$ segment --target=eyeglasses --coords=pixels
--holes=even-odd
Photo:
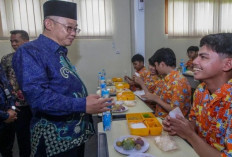
[[[72,26],[69,26],[54,20],[50,18],[49,19],[53,21],[54,21],[54,22],[59,24],[65,27],[67,32],[70,33],[73,31],[77,33],[78,35],[80,32],[82,30],[76,27],[73,28]]]

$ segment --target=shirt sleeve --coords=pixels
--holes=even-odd
[[[182,81],[176,81],[175,84],[174,88],[171,90],[173,90],[170,104],[171,104],[172,109],[173,108],[177,106],[180,108],[183,113],[183,114],[185,117],[188,112],[191,104],[191,89],[192,88],[188,87],[187,83],[186,83]]]
[[[221,156],[224,157],[231,157],[232,155],[232,136],[231,132],[232,128],[232,109],[228,109],[230,110],[228,116],[229,114],[228,121],[228,126],[226,130],[226,134],[225,139],[226,149],[222,152]]]
[[[86,108],[86,98],[77,98],[66,96],[55,91],[52,91],[49,87],[49,79],[47,75],[45,62],[43,63],[41,56],[37,50],[30,48],[24,47],[20,47],[17,51],[13,58],[13,66],[19,85],[23,92],[29,105],[31,106],[33,112],[41,112],[52,115],[66,115],[74,113],[81,113],[85,112]]]
[[[3,90],[2,89],[1,87],[0,89],[0,122],[2,122],[7,119],[8,119],[9,115],[8,113],[4,111],[6,108],[5,99],[5,95]]]

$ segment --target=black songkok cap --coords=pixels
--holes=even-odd
[[[56,16],[68,18],[72,19],[77,20],[77,8],[76,3],[64,1],[55,0],[51,0],[46,2],[45,2],[43,6],[44,14],[44,18],[46,18],[48,16]]]

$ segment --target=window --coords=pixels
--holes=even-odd
[[[43,4],[47,0],[0,0],[0,38],[9,37],[10,30],[18,29],[22,29],[28,32],[31,37],[36,37],[42,33],[43,27]],[[65,0],[77,3],[78,11],[78,24],[81,31],[79,36],[98,37],[107,36],[112,36],[112,4],[111,0]]]
[[[232,15],[232,0],[166,0],[166,18],[165,23],[166,21],[166,27],[165,29],[168,36],[202,36],[207,34],[223,32],[232,32],[232,21],[230,16]]]

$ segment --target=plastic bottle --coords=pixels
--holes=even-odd
[[[180,62],[180,70],[182,74],[186,72],[186,67],[185,66],[184,59],[181,59]]]
[[[105,69],[102,69],[102,75],[106,80],[106,73]]]
[[[101,85],[101,72],[99,72],[98,75],[98,87],[102,86]]]
[[[112,111],[110,110],[111,111],[106,111],[102,113],[102,114],[103,130],[106,131],[111,130],[112,115]],[[106,88],[102,88],[101,95],[103,98],[109,98],[110,95],[108,90]],[[108,106],[108,108],[111,108],[111,106]],[[101,86],[104,87],[104,85]]]

